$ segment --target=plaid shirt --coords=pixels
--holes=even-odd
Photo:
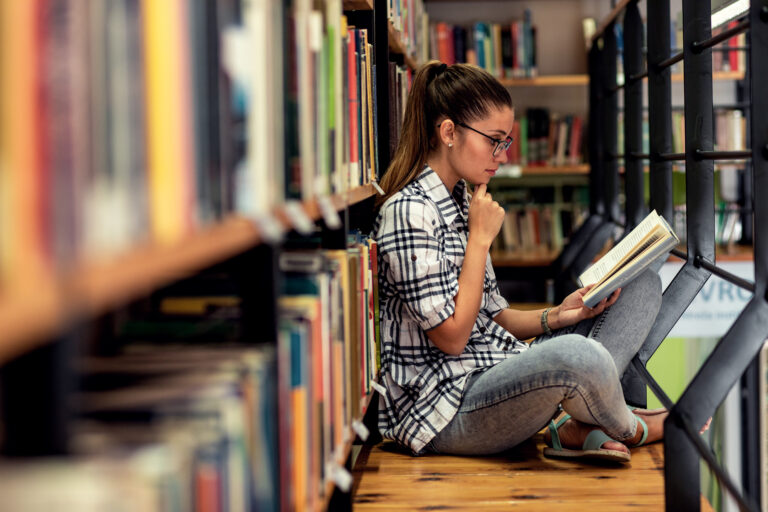
[[[490,257],[486,261],[483,296],[478,316],[462,355],[452,356],[443,352],[428,339],[426,331],[439,325],[454,314],[459,275],[467,245],[469,198],[464,180],[459,181],[451,195],[435,171],[426,166],[420,176],[393,196],[382,206],[373,228],[379,251],[379,279],[381,334],[381,382],[386,392],[380,396],[379,428],[383,436],[410,447],[416,455],[449,423],[458,409],[469,374],[489,368],[528,347],[492,320],[509,304],[499,293]]]

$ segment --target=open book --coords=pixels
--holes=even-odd
[[[593,307],[617,289],[627,284],[658,258],[667,253],[679,243],[679,239],[663,217],[659,216],[654,210],[620,242],[578,277],[582,287],[595,283],[594,287],[583,297],[585,305]]]

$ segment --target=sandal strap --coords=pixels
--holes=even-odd
[[[636,422],[640,424],[643,428],[643,433],[639,442],[631,446],[636,447],[644,445],[647,439],[648,435],[648,428],[646,422],[638,415],[634,415],[636,419]]]
[[[586,437],[582,446],[582,450],[598,450],[602,449],[602,445],[609,441],[615,441],[598,427],[590,432]]]
[[[566,414],[556,424],[554,420],[550,420],[549,428],[551,435],[552,447],[557,450],[562,450],[563,448],[559,437],[558,430],[569,418],[570,420],[570,415]]]

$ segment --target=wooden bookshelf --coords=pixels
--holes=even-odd
[[[569,86],[583,86],[589,84],[589,76],[585,74],[576,74],[572,75],[549,75],[527,78],[504,78],[499,80],[505,87],[546,87]]]
[[[753,246],[749,245],[731,244],[726,245],[718,244],[715,248],[715,255],[716,263],[723,262],[750,262],[754,261],[754,251]],[[672,262],[682,262],[683,260],[674,255],[670,255],[667,261]],[[678,245],[676,249],[686,254],[687,250],[686,244]]]
[[[548,249],[543,249],[532,251],[495,251],[491,253],[491,259],[494,267],[522,267],[549,266],[557,257],[560,251]]]
[[[373,10],[373,0],[343,0],[343,7],[342,7],[344,11],[349,11],[362,10],[369,11]]]
[[[589,175],[590,171],[590,166],[587,164],[580,164],[578,165],[548,166],[528,166],[522,168],[522,176],[556,175]]]
[[[0,349],[0,364],[42,344],[57,332],[63,332],[75,322],[93,317],[143,296],[173,281],[190,276],[202,269],[236,255],[261,242],[262,236],[255,222],[239,216],[233,216],[213,225],[202,228],[174,243],[165,245],[149,243],[141,244],[111,258],[85,262],[63,275],[57,275],[28,286],[16,288],[0,296],[0,329],[3,333]],[[329,198],[335,209],[339,210],[373,196],[376,192],[372,185],[366,185]],[[302,208],[313,222],[322,218],[318,201],[312,200],[302,203]],[[283,232],[293,228],[283,208],[278,207],[273,216],[279,220]]]
[[[713,73],[712,80],[715,81],[742,80],[745,78],[745,71],[718,71]],[[672,82],[682,82],[684,79],[684,73],[673,73],[671,77]]]
[[[498,80],[506,87],[548,87],[571,86],[586,86],[589,82],[589,76],[585,74],[577,74],[573,75],[550,75],[528,78],[503,78]],[[742,71],[722,71],[713,73],[713,81],[743,80],[746,74]],[[684,73],[673,73],[671,77],[672,82],[682,82],[684,79]]]
[[[404,61],[407,66],[413,70],[417,69],[419,65],[415,58],[408,53],[399,31],[395,29],[390,19],[388,23],[388,39],[390,51],[397,54],[403,55]]]

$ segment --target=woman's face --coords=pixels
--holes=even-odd
[[[500,164],[507,163],[506,151],[501,148],[496,156],[492,155],[497,144],[488,137],[504,141],[509,137],[513,129],[514,119],[514,111],[507,106],[502,109],[494,109],[487,117],[466,123],[470,129],[456,124],[456,139],[451,156],[453,156],[453,166],[459,176],[473,185],[487,184],[495,174]]]

